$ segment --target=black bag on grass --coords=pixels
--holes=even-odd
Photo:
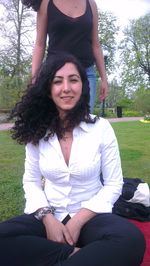
[[[150,221],[150,190],[148,184],[146,183],[142,180],[138,178],[124,178],[124,183],[123,187],[122,194],[119,198],[114,205],[113,212],[114,213],[121,216],[131,219],[133,219],[141,221]]]

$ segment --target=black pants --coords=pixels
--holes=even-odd
[[[139,229],[125,219],[121,217],[111,214],[100,214],[93,218],[82,228],[78,243],[81,248],[79,251],[69,258],[68,259],[69,254],[73,252],[73,247],[69,245],[55,242],[46,239],[45,226],[32,215],[23,215],[16,217],[4,222],[0,223],[0,265],[3,266],[139,266],[142,261],[145,249],[145,241],[143,236]]]

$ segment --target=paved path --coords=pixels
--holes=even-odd
[[[138,121],[143,119],[143,117],[123,117],[121,118],[109,118],[107,119],[111,122],[121,122],[134,121]]]
[[[144,118],[142,117],[124,117],[120,118],[109,118],[107,119],[111,122],[121,122],[132,121],[136,121],[141,120]],[[12,125],[13,127],[13,123],[1,123],[0,126],[0,131],[4,130],[8,130],[11,129]]]
[[[8,130],[11,129],[12,125],[13,127],[13,123],[3,123],[1,124],[0,125],[0,131],[4,130]]]

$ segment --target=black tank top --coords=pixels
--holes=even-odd
[[[50,0],[48,6],[48,31],[47,29],[49,39],[48,46],[48,56],[54,51],[65,51],[71,53],[79,59],[82,64],[86,67],[91,66],[94,62],[94,57],[92,49],[92,36],[93,16],[91,7],[88,0],[86,2],[86,10],[83,15],[76,18],[72,18],[64,14],[54,5],[53,0]]]

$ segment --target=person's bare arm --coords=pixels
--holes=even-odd
[[[80,233],[81,230],[85,223],[86,223],[92,218],[96,215],[96,213],[88,209],[84,208],[83,208],[69,220],[66,225],[65,225],[68,230],[69,231],[75,245],[77,243]]]
[[[42,62],[44,57],[46,45],[47,33],[47,12],[48,0],[43,0],[40,7],[39,11],[37,12],[36,31],[36,38],[35,45],[33,50],[32,59],[32,74],[33,82],[34,80]]]
[[[104,60],[104,58],[101,46],[99,41],[98,34],[98,13],[97,6],[94,0],[90,0],[91,8],[92,8],[93,18],[93,22],[92,39],[93,53],[94,55],[97,68],[98,71],[101,79],[100,90],[100,100],[104,100],[107,97],[108,93],[108,86],[106,72]]]

